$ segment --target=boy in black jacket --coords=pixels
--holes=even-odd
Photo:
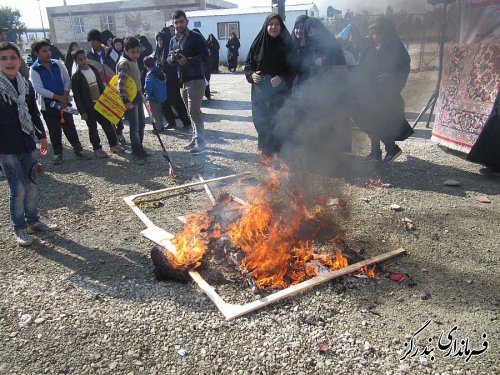
[[[105,158],[109,155],[102,149],[96,123],[100,124],[105,133],[112,152],[116,154],[121,154],[125,151],[118,143],[117,135],[115,129],[111,123],[94,109],[95,103],[105,88],[103,83],[96,68],[88,64],[87,56],[84,51],[80,49],[72,53],[72,55],[77,66],[77,70],[71,80],[75,103],[81,115],[82,119],[86,122],[89,129],[89,137],[93,147],[96,157],[101,158]]]
[[[39,220],[37,187],[38,179],[38,154],[35,141],[40,140],[40,153],[46,156],[48,152],[48,145],[44,129],[36,103],[33,86],[20,75],[19,70],[21,58],[19,50],[14,44],[6,42],[0,42],[0,111],[2,115],[2,120],[0,128],[0,161],[9,185],[10,193],[9,199],[10,205],[10,216],[17,243],[21,246],[28,246],[32,244],[33,240],[28,233],[43,232],[57,230],[57,225],[43,223]]]

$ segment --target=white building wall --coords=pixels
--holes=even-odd
[[[206,39],[210,33],[218,37],[217,23],[234,22],[239,22],[240,37],[239,62],[245,62],[250,47],[253,41],[261,29],[266,18],[271,13],[259,13],[249,14],[212,16],[192,17],[187,13],[190,29],[197,27]],[[304,11],[287,11],[285,23],[289,32],[292,33],[295,20],[299,15],[307,13]],[[221,46],[219,56],[221,62],[227,61],[227,51],[226,46],[227,40],[217,40]],[[197,22],[201,23],[201,26],[194,26]]]

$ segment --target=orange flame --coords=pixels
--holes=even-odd
[[[280,202],[278,194],[281,183],[288,178],[288,168],[278,159],[273,159],[273,166],[279,166],[279,170],[268,168],[269,179],[260,186],[246,189],[247,203],[242,210],[242,216],[228,227],[224,234],[228,236],[233,247],[241,250],[245,255],[239,266],[240,270],[251,277],[258,288],[270,287],[283,288],[300,282],[309,277],[317,276],[318,270],[308,263],[314,260],[333,270],[348,266],[347,260],[339,251],[333,256],[325,254],[316,254],[317,248],[313,241],[317,233],[313,230],[307,239],[300,238],[300,231],[304,223],[308,220],[314,221],[318,229],[322,226],[319,216],[307,210],[298,191],[289,191],[287,203]],[[201,264],[201,259],[207,251],[207,244],[211,239],[220,237],[223,233],[219,224],[205,212],[188,216],[187,224],[181,233],[174,238],[173,242],[177,250],[176,254],[170,254],[169,260],[174,268],[190,267],[195,268]],[[338,238],[334,238],[332,242],[338,249]]]
[[[369,270],[367,266],[362,266],[359,271],[362,273],[366,274],[370,279],[374,279],[376,275],[376,266],[374,266],[370,269]]]

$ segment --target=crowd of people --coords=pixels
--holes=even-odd
[[[28,247],[33,241],[30,234],[58,229],[57,225],[41,223],[37,208],[38,154],[35,143],[40,141],[40,154],[48,155],[48,144],[42,117],[47,127],[52,147],[54,164],[63,163],[62,133],[66,137],[78,159],[90,159],[92,154],[84,150],[75,127],[70,91],[79,114],[88,126],[89,138],[96,158],[108,157],[101,144],[97,124],[101,125],[112,153],[120,155],[124,153],[123,120],[115,126],[93,107],[114,78],[128,121],[132,154],[137,164],[143,165],[149,155],[143,146],[145,124],[144,99],[154,121],[154,131],[160,133],[176,127],[176,117],[188,128],[192,128],[191,139],[184,147],[195,155],[206,151],[205,128],[201,109],[203,97],[210,99],[210,74],[219,72],[219,43],[212,33],[205,39],[198,29],[189,29],[186,14],[181,10],[173,12],[171,25],[162,29],[155,37],[155,48],[144,36],[117,38],[108,31],[89,30],[87,37],[90,48],[86,52],[75,43],[70,44],[65,60],[60,51],[54,59],[54,46],[47,40],[35,41],[31,48],[36,58],[28,73],[18,48],[13,44],[0,39],[0,108],[2,112],[2,125],[0,129],[0,162],[10,187],[10,215],[17,243]],[[262,156],[270,157],[281,153],[285,145],[308,146],[318,153],[323,148],[342,152],[351,150],[350,122],[357,124],[370,138],[371,150],[366,158],[390,163],[403,153],[395,142],[405,140],[414,132],[404,117],[404,102],[401,95],[410,71],[410,57],[391,20],[381,16],[369,29],[370,36],[364,39],[353,28],[342,42],[335,38],[318,18],[299,16],[290,35],[280,15],[269,14],[250,47],[243,70],[247,81],[251,84],[252,118],[258,137],[257,147]],[[240,45],[237,35],[233,31],[227,42],[229,72],[236,72]],[[498,150],[490,147],[488,154],[488,168],[498,170]],[[498,99],[490,120],[489,131],[498,131]],[[471,160],[482,163],[481,154],[475,148]],[[130,96],[129,82],[133,82],[136,95]],[[381,141],[386,152],[382,160]]]

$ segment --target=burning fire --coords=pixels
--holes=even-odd
[[[279,198],[280,185],[288,178],[288,168],[278,160],[274,160],[275,165],[280,164],[279,171],[268,167],[269,179],[260,186],[246,189],[247,204],[238,207],[238,217],[230,223],[220,223],[216,217],[208,211],[189,215],[184,230],[173,239],[176,253],[168,252],[169,263],[176,269],[187,268],[195,269],[201,265],[201,260],[206,253],[210,241],[226,236],[230,240],[231,246],[245,255],[239,265],[241,271],[251,277],[257,288],[284,288],[320,274],[321,269],[336,270],[347,266],[348,262],[339,249],[338,238],[332,238],[330,242],[337,250],[335,254],[318,254],[315,240],[319,232],[329,226],[321,220],[321,211],[309,212],[305,206],[299,193],[293,190],[289,191],[285,202]],[[228,194],[221,199],[227,204],[232,198]],[[313,228],[304,236],[304,227]]]

